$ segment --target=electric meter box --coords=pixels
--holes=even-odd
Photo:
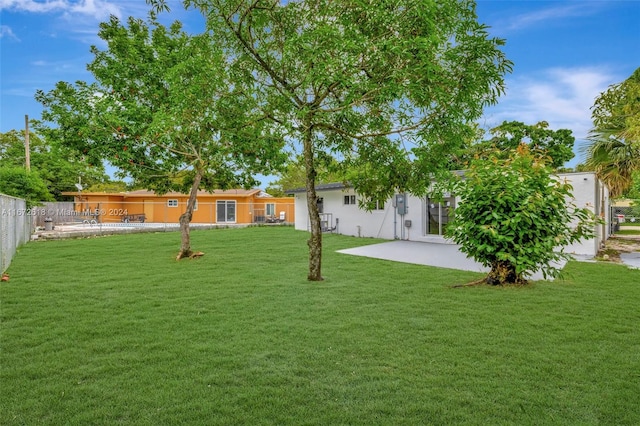
[[[402,215],[403,215],[407,214],[408,210],[406,199],[406,194],[396,194],[395,197],[395,206],[397,210],[397,214]]]

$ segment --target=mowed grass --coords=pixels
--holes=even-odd
[[[622,229],[615,232],[615,235],[640,235],[640,227],[633,228],[629,227],[628,229]]]
[[[307,282],[307,233],[286,227],[193,231],[193,248],[207,253],[203,258],[175,262],[179,233],[138,234],[77,240],[30,243],[20,249],[9,270],[10,281],[0,284],[1,321],[0,384],[0,425],[37,424],[228,425],[398,425],[402,424],[539,425],[640,425],[640,271],[609,264],[569,263],[565,280],[516,288],[450,287],[479,278],[478,274],[338,254],[336,250],[379,241],[332,235],[324,236],[324,282]]]

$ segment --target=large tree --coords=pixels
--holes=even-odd
[[[233,76],[227,64],[229,59],[209,34],[191,35],[184,32],[177,21],[167,28],[151,17],[149,23],[131,17],[125,26],[114,16],[109,21],[101,24],[99,35],[106,43],[107,49],[91,48],[95,58],[87,67],[96,79],[94,83],[78,82],[74,85],[62,81],[49,93],[38,92],[37,98],[45,107],[43,118],[58,124],[48,133],[80,151],[94,164],[107,160],[139,185],[162,193],[172,190],[190,193],[187,206],[180,218],[181,244],[178,259],[191,256],[190,225],[198,189],[210,190],[241,186],[248,187],[256,184],[254,173],[268,172],[283,160],[282,147],[284,140],[270,130],[269,123],[254,106],[256,99],[251,88],[253,80],[240,70]]]
[[[317,163],[320,153],[330,153],[350,170],[349,181],[364,198],[390,198],[395,191],[425,191],[428,183],[425,173],[431,173],[440,166],[442,156],[469,134],[469,121],[479,117],[484,106],[494,102],[503,90],[503,76],[512,66],[500,50],[503,41],[489,36],[485,25],[478,23],[474,2],[469,0],[445,1],[411,0],[391,1],[371,0],[349,1],[312,0],[289,1],[271,0],[185,0],[184,4],[202,12],[217,44],[223,47],[233,60],[232,67],[244,70],[255,79],[258,86],[255,97],[272,121],[279,124],[299,146],[304,160],[307,202],[311,232],[309,242],[309,280],[321,281],[322,238],[316,191]],[[166,8],[165,0],[147,0],[159,9]]]
[[[508,159],[521,144],[526,144],[532,153],[545,160],[549,166],[555,169],[561,169],[563,165],[574,157],[573,147],[575,140],[570,129],[551,130],[547,121],[543,121],[530,125],[516,121],[504,121],[503,123],[489,130],[490,138],[484,139],[485,131],[478,128],[476,134],[462,147],[449,153],[450,170],[464,170],[474,158],[481,157],[495,156],[500,152],[503,159]]]
[[[272,195],[285,196],[285,191],[297,188],[304,188],[306,185],[306,175],[304,159],[301,155],[290,157],[281,171],[277,173],[278,178],[267,188],[267,192]],[[316,170],[316,181],[319,185],[323,183],[342,182],[345,180],[345,175],[339,163],[331,155],[322,155],[321,152],[315,161]]]
[[[634,173],[640,171],[640,67],[630,77],[621,83],[612,85],[597,97],[592,108],[592,118],[594,126],[589,136],[589,142],[583,149],[586,155],[585,165],[596,172],[609,186],[612,198],[619,197],[632,186]]]
[[[30,158],[30,167],[43,181],[49,194],[58,200],[65,199],[61,192],[74,190],[79,177],[85,185],[90,185],[107,182],[109,179],[104,170],[102,164],[97,164],[93,167],[89,167],[78,152],[53,141],[49,140],[34,132],[29,132]],[[12,130],[5,133],[0,133],[0,167],[25,167],[25,144],[24,131]],[[39,201],[46,201],[52,198],[48,196]],[[31,121],[34,127],[38,127],[36,122]]]
[[[0,165],[0,193],[16,197],[25,199],[28,208],[38,205],[43,201],[53,201],[54,199],[47,189],[46,183],[40,176],[37,171],[27,171],[24,167]]]
[[[482,155],[482,151],[486,151],[495,155],[496,149],[503,154],[503,158],[508,158],[522,143],[527,144],[532,153],[540,157],[545,158],[548,166],[557,169],[561,168],[565,163],[574,157],[573,149],[575,140],[570,129],[551,130],[547,121],[543,121],[530,125],[516,121],[505,122],[500,125],[491,129],[491,138],[475,146],[472,150],[475,154]]]

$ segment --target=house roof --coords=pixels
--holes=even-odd
[[[347,189],[352,187],[348,183],[338,182],[333,183],[319,184],[315,186],[316,191],[325,191],[339,189]],[[291,194],[302,193],[306,192],[306,187],[300,187],[286,190],[285,191],[286,194]],[[588,175],[594,175],[594,172],[567,172],[563,173],[558,173],[557,176],[566,176],[583,174]],[[466,170],[455,170],[450,172],[460,177],[465,179]]]
[[[253,189],[249,190],[241,189],[232,189],[228,190],[215,190],[211,192],[198,190],[197,197],[204,197],[229,196],[240,197],[249,197],[260,193],[261,189]],[[156,195],[154,191],[142,190],[137,190],[124,193],[124,198],[126,198],[156,196],[161,197],[187,197],[190,195],[188,194],[171,191],[161,195]]]
[[[335,183],[320,184],[315,186],[316,191],[322,191],[338,189],[346,189],[351,187],[348,184],[335,182]],[[290,194],[307,192],[305,187],[300,187],[302,188],[297,188],[286,190],[285,193]]]
[[[166,198],[169,197],[187,197],[190,195],[177,192],[168,192],[158,196],[154,191],[144,190],[137,190],[135,191],[114,193],[102,192],[82,192],[82,195],[119,196],[125,198],[131,198],[148,197],[153,196]],[[256,195],[264,197],[262,189],[252,189],[248,190],[242,189],[231,189],[229,190],[214,190],[213,192],[203,191],[198,191],[197,196],[200,198],[210,197],[231,196],[238,198],[247,198]],[[78,192],[74,191],[62,192],[63,195],[69,195],[73,196],[78,195]]]

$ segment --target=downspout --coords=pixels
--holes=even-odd
[[[394,227],[394,240],[396,240],[398,239],[397,230],[397,209],[395,205],[394,206],[392,202],[392,207],[394,211],[394,219],[393,223]]]
[[[600,214],[603,221],[601,225],[602,233],[600,245],[604,246],[607,239],[609,235],[610,227],[607,226],[607,218],[605,201],[604,186],[600,181],[598,177],[595,175],[596,184],[599,188],[600,196],[601,210]],[[609,214],[609,222],[612,220]]]

